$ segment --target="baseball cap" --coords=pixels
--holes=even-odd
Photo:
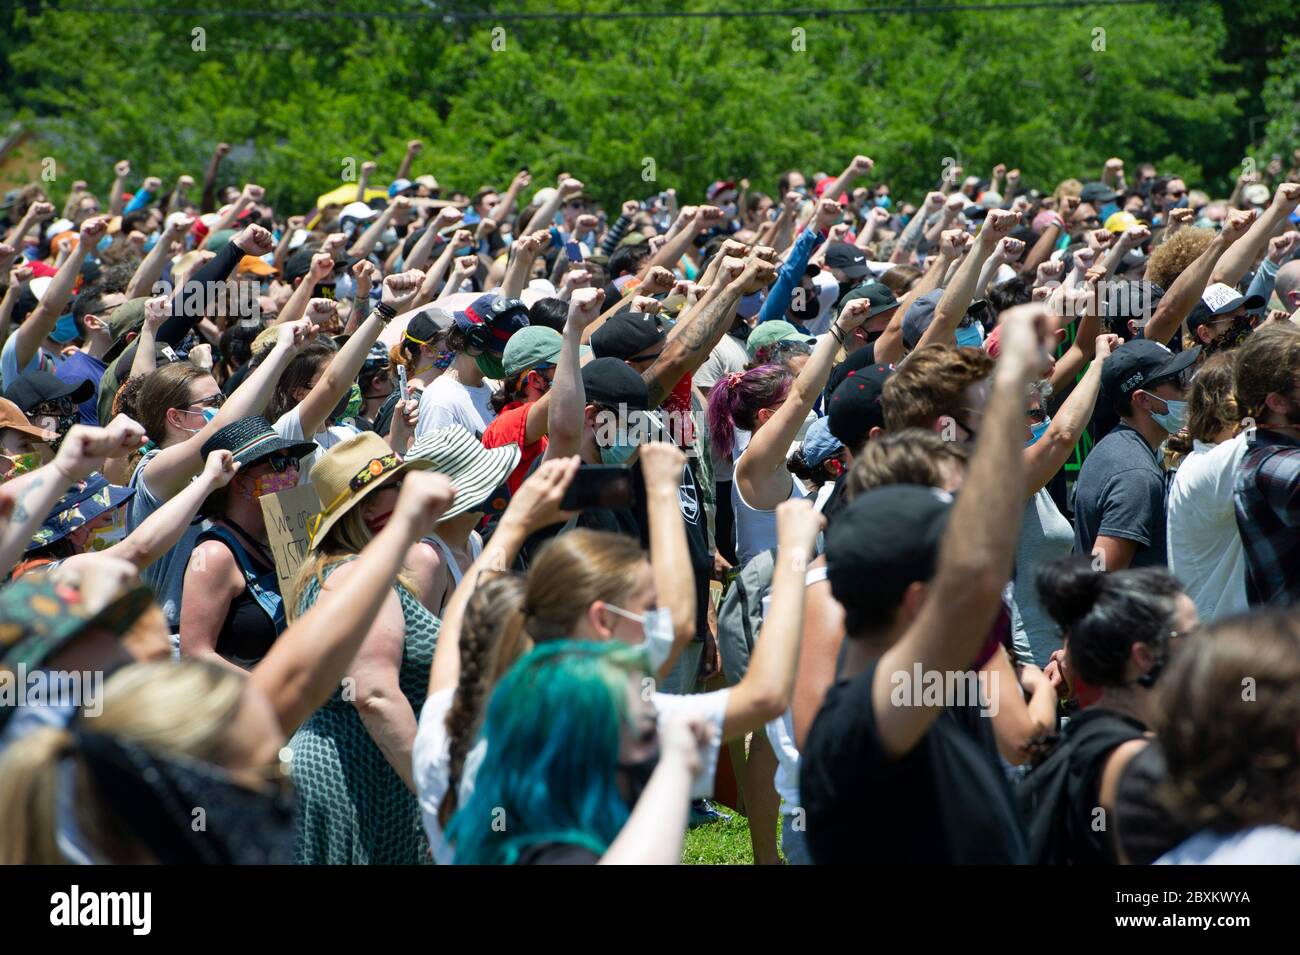
[[[805,433],[801,446],[801,450],[804,461],[811,467],[817,467],[845,446],[829,429],[828,417],[820,417],[810,425]]]
[[[1263,183],[1251,183],[1244,188],[1243,193],[1243,198],[1252,205],[1259,206],[1268,205],[1270,197],[1269,187]]]
[[[610,408],[626,407],[629,411],[647,411],[648,397],[645,383],[640,375],[622,360],[614,357],[603,357],[594,359],[582,367],[581,374],[587,404],[596,404]]]
[[[903,484],[874,488],[857,496],[837,514],[826,535],[827,576],[834,595],[849,611],[869,580],[875,602],[897,605],[911,583],[930,581],[935,573],[939,552],[952,507],[952,495],[934,488]]]
[[[729,190],[735,191],[736,187],[736,182],[728,180],[719,180],[711,183],[706,192],[706,198],[711,203],[719,195]]]
[[[647,352],[653,353],[667,335],[658,325],[653,315],[627,310],[617,313],[601,325],[590,337],[591,352],[598,357],[613,357],[623,361],[644,357]]]
[[[263,259],[252,255],[242,257],[237,267],[237,272],[252,274],[261,277],[276,275],[277,270]]]
[[[1080,195],[1080,201],[1084,203],[1093,204],[1110,202],[1120,198],[1120,194],[1104,183],[1099,181],[1092,181],[1083,186]]]
[[[393,181],[388,190],[389,197],[393,198],[404,192],[412,187],[413,183],[410,179],[404,178],[398,178]]]
[[[527,307],[520,299],[508,298],[492,293],[486,293],[478,297],[464,309],[454,312],[454,322],[470,339],[471,345],[498,355],[502,354],[506,343],[513,333],[529,325]]]
[[[870,272],[865,253],[856,246],[846,242],[835,242],[830,244],[823,261],[826,267],[839,269],[852,279],[858,279],[867,276]]]
[[[339,216],[340,219],[351,218],[362,220],[367,220],[376,217],[379,213],[365,202],[359,201],[354,201],[344,206],[341,210]]]
[[[872,279],[864,282],[847,292],[838,302],[838,307],[841,311],[847,303],[859,299],[867,299],[870,303],[868,318],[876,316],[897,307],[898,302],[892,290],[881,282]]]
[[[944,289],[937,288],[919,297],[910,304],[904,316],[902,326],[902,336],[904,344],[909,350],[915,348],[932,322],[936,308],[944,293]]]
[[[1259,295],[1247,297],[1235,288],[1224,283],[1212,283],[1204,291],[1199,302],[1187,318],[1188,329],[1192,330],[1220,316],[1228,314],[1243,306],[1248,310],[1262,308],[1266,301]]]
[[[411,318],[404,331],[404,338],[416,344],[423,345],[432,341],[439,335],[448,331],[454,322],[452,314],[441,308],[434,307],[423,310]]]
[[[884,384],[894,370],[892,365],[877,363],[850,372],[834,391],[828,404],[827,422],[830,432],[851,450],[860,447],[873,427],[885,427],[881,396]]]
[[[96,391],[94,383],[87,378],[74,383],[65,382],[54,375],[44,371],[31,371],[20,376],[12,382],[5,392],[5,398],[12,402],[26,414],[43,403],[69,397],[76,405],[91,399]]]
[[[830,177],[819,180],[814,189],[814,193],[817,198],[822,198],[833,181]],[[842,192],[838,197],[834,197],[841,206],[847,206],[849,202],[849,197],[847,192]]]
[[[1109,216],[1104,223],[1104,227],[1108,232],[1115,233],[1122,233],[1127,229],[1139,224],[1138,219],[1131,213],[1123,211],[1117,211]]]
[[[783,320],[775,320],[761,323],[751,331],[746,341],[746,348],[749,358],[753,359],[761,348],[782,341],[799,341],[815,346],[816,338],[801,331],[791,323]]]
[[[1121,397],[1126,398],[1155,381],[1177,375],[1195,362],[1201,351],[1201,346],[1196,346],[1176,354],[1160,343],[1145,339],[1133,339],[1114,351],[1102,366],[1102,389],[1110,401]]]
[[[551,328],[539,325],[535,326],[530,325],[521,329],[511,336],[504,349],[502,361],[505,375],[510,377],[545,364],[553,364],[557,361],[561,351],[563,340],[560,333]]]

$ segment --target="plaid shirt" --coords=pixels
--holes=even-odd
[[[1247,438],[1247,448],[1235,474],[1234,503],[1237,524],[1245,548],[1247,597],[1251,605],[1300,606],[1300,442],[1280,431],[1264,428],[1253,431]]]

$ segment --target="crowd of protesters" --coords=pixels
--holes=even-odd
[[[717,821],[719,776],[734,776],[757,862],[1300,863],[1300,185],[1276,163],[1218,199],[1167,170],[1115,160],[1041,189],[1000,164],[983,178],[946,163],[929,193],[904,199],[861,154],[834,175],[790,168],[764,192],[745,179],[715,181],[696,200],[669,190],[612,204],[608,189],[562,171],[550,185],[521,170],[504,189],[447,190],[414,140],[389,184],[373,162],[299,216],[259,184],[227,185],[220,144],[202,180],[141,178],[122,160],[106,192],[32,184],[4,196],[0,237],[0,861],[11,863],[677,863],[688,827]],[[301,548],[278,547],[267,505],[307,489],[311,507]]]

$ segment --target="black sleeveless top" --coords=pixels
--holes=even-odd
[[[278,635],[274,621],[246,586],[231,602],[217,638],[216,651],[219,656],[244,669],[250,669],[263,659]],[[274,566],[261,552],[244,548],[243,556],[255,564],[273,572]],[[237,564],[242,565],[239,554],[234,553],[228,540],[215,534],[207,533],[200,536],[199,541],[214,540],[231,549]],[[239,537],[248,537],[241,533]]]

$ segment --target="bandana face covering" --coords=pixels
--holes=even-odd
[[[486,378],[499,380],[505,377],[501,356],[486,352],[475,357],[476,365]]]
[[[298,471],[275,472],[262,475],[254,479],[251,499],[256,499],[294,488],[298,485]]]
[[[293,798],[285,792],[253,789],[239,784],[222,768],[196,760],[158,756],[127,740],[85,731],[80,722],[73,728],[77,746],[103,802],[159,864],[290,864],[294,860],[297,834]],[[193,811],[195,807],[203,807],[202,827]]]

